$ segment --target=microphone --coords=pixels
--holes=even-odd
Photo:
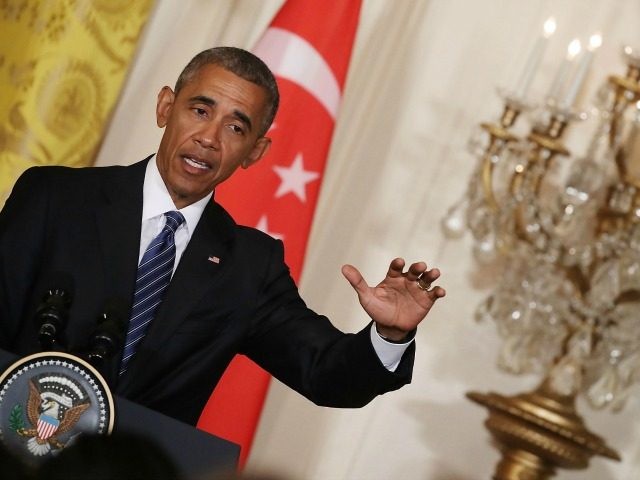
[[[70,274],[63,272],[56,272],[50,276],[53,280],[50,284],[51,286],[45,294],[43,300],[38,307],[36,311],[35,319],[38,330],[38,339],[42,350],[45,351],[59,349],[61,336],[67,324],[70,306],[73,299],[73,280]]]
[[[128,304],[121,299],[117,298],[112,298],[107,301],[102,313],[98,319],[98,324],[91,336],[89,342],[89,347],[86,356],[90,363],[98,369],[102,369],[108,359],[121,349],[124,342],[126,325],[128,320]]]

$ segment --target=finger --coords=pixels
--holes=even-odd
[[[395,278],[403,276],[403,271],[405,264],[404,259],[400,258],[395,258],[390,264],[387,274],[388,277]]]
[[[424,271],[420,276],[420,277],[426,284],[430,284],[437,280],[440,276],[440,272],[438,268],[432,268],[434,269]]]
[[[412,281],[416,281],[420,276],[427,268],[427,264],[424,262],[417,262],[412,264],[411,264],[409,268],[406,276],[407,280]]]
[[[343,275],[355,290],[360,294],[364,294],[368,288],[368,285],[361,274],[358,269],[351,265],[343,265],[341,270]]]
[[[446,290],[439,286],[435,286],[428,292],[434,301],[438,299],[438,298],[442,298],[446,296]]]
[[[430,298],[434,301],[438,298],[442,298],[446,295],[446,291],[442,288],[438,286],[431,287],[432,283],[437,280],[440,276],[440,271],[436,268],[432,268],[434,269],[424,271],[416,281],[416,286],[425,292],[428,293]]]

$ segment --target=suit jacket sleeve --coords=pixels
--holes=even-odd
[[[46,234],[47,203],[46,198],[47,185],[42,176],[37,174],[37,169],[29,169],[20,177],[0,214],[0,348],[11,349],[13,342],[21,327],[20,323],[25,316],[29,297],[33,289],[37,270],[42,258],[44,241]]]
[[[397,389],[410,382],[415,351],[414,343],[409,347],[395,373],[388,371],[380,361],[370,341],[369,325],[356,334],[345,334],[333,326],[328,319],[309,310],[301,298],[284,262],[282,242],[272,242],[271,259],[265,274],[253,329],[245,353],[277,378],[319,405],[338,407],[359,407],[367,403],[378,394]]]

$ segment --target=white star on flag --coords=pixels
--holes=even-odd
[[[259,220],[258,223],[255,228],[270,236],[275,239],[283,241],[284,239],[284,235],[276,233],[269,232],[268,227],[268,222],[267,217],[266,215],[262,215]]]
[[[294,193],[302,202],[306,202],[306,184],[320,177],[320,173],[304,170],[302,153],[298,153],[295,157],[293,162],[290,167],[273,166],[275,171],[281,179],[280,185],[275,194],[276,199],[290,192]]]

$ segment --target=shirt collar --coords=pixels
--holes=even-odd
[[[155,154],[148,162],[146,169],[143,187],[143,204],[142,221],[148,220],[163,214],[168,211],[177,210],[162,178],[158,169]],[[211,200],[212,192],[200,200],[179,210],[183,215],[185,219],[188,233],[191,234],[194,230],[208,202]]]

